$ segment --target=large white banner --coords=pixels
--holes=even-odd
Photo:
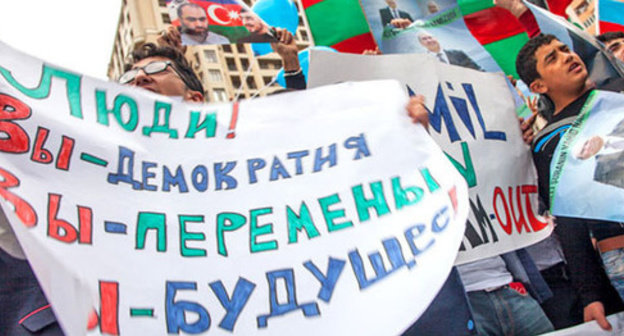
[[[463,176],[469,185],[471,210],[457,261],[460,264],[496,255],[530,245],[547,237],[552,231],[552,226],[537,214],[537,177],[528,146],[523,143],[511,93],[502,74],[487,73],[442,63],[427,55],[411,54],[372,56],[344,54],[332,54],[316,51],[310,56],[309,83],[310,87],[350,80],[395,79],[403,83],[408,92],[424,95],[429,113],[431,135],[442,148],[448,158]]]
[[[65,331],[70,335],[84,334],[87,326],[92,333],[139,335],[190,333],[286,335],[339,334],[398,334],[414,322],[427,307],[447,277],[462,238],[469,206],[467,185],[423,128],[412,124],[405,111],[406,97],[398,81],[350,83],[233,104],[209,105],[190,104],[142,90],[99,81],[60,69],[0,45],[0,149],[1,203]]]

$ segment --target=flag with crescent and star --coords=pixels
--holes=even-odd
[[[225,36],[233,43],[250,35],[250,31],[243,25],[241,11],[245,11],[252,12],[246,4],[241,1],[235,0],[167,0],[167,6],[171,21],[174,26],[180,26],[181,24],[178,14],[178,7],[186,3],[193,3],[198,5],[205,10],[208,22],[208,29],[210,33],[214,33]],[[266,24],[258,18],[265,26]]]

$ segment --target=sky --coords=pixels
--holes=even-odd
[[[121,0],[0,0],[0,40],[14,48],[50,63],[64,67],[83,74],[102,79],[107,79],[106,73],[112,50],[121,6]]]

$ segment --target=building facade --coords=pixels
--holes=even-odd
[[[186,56],[204,85],[206,101],[213,102],[225,102],[236,98],[240,99],[266,95],[281,88],[278,84],[271,82],[282,66],[281,59],[274,53],[257,57],[254,56],[249,44],[233,44],[228,45],[188,46]],[[115,80],[123,73],[123,69],[133,50],[145,43],[155,43],[158,37],[171,24],[165,0],[123,0],[115,40],[107,74],[110,80]],[[302,16],[300,0],[295,0],[299,13],[299,25],[295,37],[299,49],[303,49],[309,46],[309,33],[304,24],[304,20]],[[250,7],[257,0],[244,0]]]

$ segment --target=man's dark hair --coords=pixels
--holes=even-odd
[[[597,36],[596,38],[600,41],[604,43],[606,43],[612,40],[620,38],[624,38],[624,32],[619,31],[617,32],[607,32]]]
[[[182,14],[183,8],[188,7],[188,6],[198,8],[202,10],[203,11],[205,11],[204,8],[199,5],[195,3],[190,2],[186,2],[177,7],[177,14],[178,18],[182,19]]]
[[[540,34],[530,39],[523,47],[522,47],[517,56],[516,61],[516,70],[521,80],[528,86],[534,81],[541,77],[537,70],[537,60],[535,55],[537,50],[542,46],[546,45],[557,39],[554,35],[548,34]]]
[[[132,62],[125,65],[124,70],[127,71],[131,69],[134,63],[146,58],[159,56],[171,60],[173,66],[189,90],[197,91],[203,94],[204,92],[203,86],[201,82],[193,71],[190,65],[182,53],[173,48],[165,46],[158,46],[152,43],[147,43],[132,52]]]

